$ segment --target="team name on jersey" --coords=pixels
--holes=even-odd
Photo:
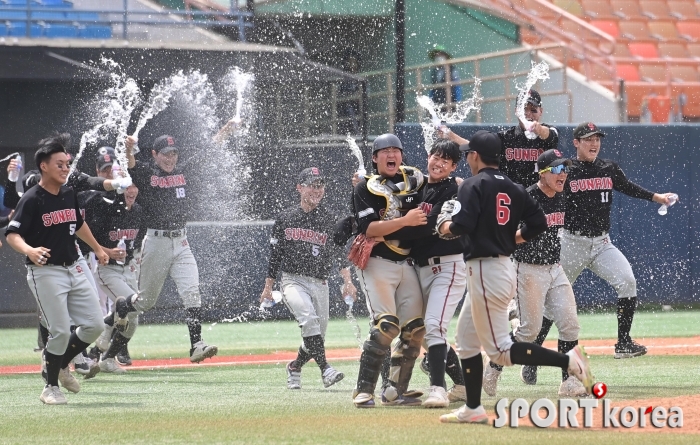
[[[422,202],[420,205],[421,210],[427,215],[428,215],[431,213],[433,206],[433,204]]]
[[[179,174],[177,175],[173,175],[162,177],[154,175],[151,178],[150,185],[153,187],[167,188],[178,187],[186,185],[186,181],[183,174]]]
[[[76,213],[75,209],[64,209],[47,213],[42,215],[42,219],[45,227],[48,227],[52,225],[64,223],[69,222],[76,222],[77,220]]]
[[[109,232],[109,237],[111,241],[116,241],[124,237],[128,240],[135,240],[139,232],[139,229],[121,229],[119,230],[114,230]]]
[[[539,156],[543,151],[542,149],[530,148],[506,148],[505,152],[506,160],[525,161],[536,161]]]
[[[551,213],[546,215],[547,223],[548,226],[564,226],[565,212],[554,212],[556,213]]]
[[[587,191],[594,190],[608,189],[608,190],[613,188],[613,183],[611,177],[600,177],[598,178],[590,178],[574,180],[570,181],[570,188],[571,192]]]
[[[309,229],[295,228],[286,228],[284,232],[286,240],[298,240],[322,246],[325,246],[328,237],[325,233],[317,232],[313,230]]]

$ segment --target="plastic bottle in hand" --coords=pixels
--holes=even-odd
[[[278,303],[282,300],[282,293],[279,291],[272,291],[272,300],[268,299],[263,300],[260,307],[261,310],[267,309],[272,307]]]
[[[678,198],[678,195],[674,194],[672,194],[669,198],[670,202],[668,206],[664,204],[659,207],[658,211],[659,215],[666,215],[669,207],[673,205],[677,202]]]
[[[348,305],[348,309],[350,309],[351,310],[354,304],[354,302],[353,297],[349,295],[345,295],[344,298],[345,303]]]
[[[21,170],[23,168],[21,155],[18,154],[15,159],[17,163],[17,165],[15,169],[9,172],[8,177],[8,179],[12,182],[17,182],[19,178]]]
[[[126,252],[126,242],[125,244],[126,237],[122,237],[119,242],[116,249]],[[119,260],[116,260],[117,264],[122,265],[126,264],[125,263],[125,257]]]

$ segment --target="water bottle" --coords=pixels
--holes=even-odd
[[[17,163],[17,167],[13,170],[9,172],[8,179],[12,182],[17,182],[19,178],[20,174],[21,171],[23,167],[22,162],[21,155],[18,154],[15,159],[16,159]]]
[[[122,173],[121,167],[117,161],[115,160],[112,165],[112,175],[114,179],[117,179],[122,177],[121,171]]]
[[[140,153],[140,149],[138,145],[139,144],[135,144],[132,149],[132,155],[136,155],[136,154]]]
[[[668,206],[664,204],[660,206],[658,210],[658,214],[663,216],[667,214],[668,208],[676,203],[678,199],[678,195],[676,194],[672,194],[669,198],[670,203]]]
[[[360,166],[357,170],[357,172],[356,172],[360,178],[362,178],[366,175],[366,171],[364,167],[362,166]]]
[[[117,246],[117,249],[125,252],[126,254],[126,244],[125,242],[126,238],[125,236],[120,239],[120,240]],[[124,265],[125,263],[124,258],[120,260],[116,260],[117,264],[120,265]]]
[[[273,291],[272,294],[272,300],[268,299],[263,300],[260,307],[261,311],[272,307],[278,303],[282,300],[282,293],[279,291]]]
[[[349,295],[345,295],[344,298],[345,303],[348,305],[348,309],[352,309],[354,302],[353,297]]]

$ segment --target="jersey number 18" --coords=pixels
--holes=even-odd
[[[507,224],[510,218],[510,210],[507,206],[511,204],[511,199],[507,193],[499,193],[497,196],[496,208],[497,212],[497,221],[499,225],[503,225]]]

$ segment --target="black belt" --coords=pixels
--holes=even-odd
[[[155,230],[154,232],[154,236],[159,237],[177,238],[186,235],[186,229],[182,229],[180,230],[167,231],[161,230]]]
[[[432,258],[428,258],[419,260],[415,260],[416,264],[420,267],[425,267],[429,265],[439,265],[440,263],[440,257],[430,257]]]
[[[401,264],[405,262],[409,265],[413,267],[414,261],[413,259],[409,257],[402,260],[394,260],[390,259],[380,256],[371,254],[370,257],[371,257],[388,261],[398,264]]]
[[[606,231],[599,231],[595,232],[589,231],[570,231],[572,234],[580,236],[590,237],[590,238],[602,236],[606,235],[610,232]]]
[[[77,260],[72,262],[56,263],[48,263],[44,265],[47,265],[64,267],[69,267],[77,263]]]

